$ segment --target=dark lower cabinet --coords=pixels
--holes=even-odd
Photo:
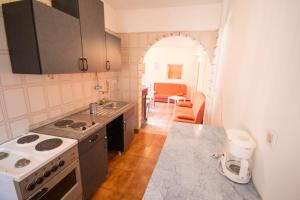
[[[98,187],[99,187],[106,177],[108,169],[107,150],[106,129],[104,128],[98,131],[79,143],[79,157],[81,172],[83,192],[83,196],[85,200],[89,199],[96,191]]]
[[[6,4],[3,4],[3,13],[6,33],[13,73],[30,74],[64,73],[69,73],[80,72],[81,64],[79,59],[82,55],[79,19],[37,1],[29,0],[24,1],[19,1]]]
[[[124,142],[124,151],[126,151],[129,147],[134,137],[134,122],[135,124],[134,115],[134,108],[131,109],[123,114],[123,122],[124,130],[123,134]]]
[[[134,108],[132,108],[111,122],[105,127],[107,127],[108,147],[109,150],[125,152],[128,149],[134,137],[134,122],[135,124],[134,115]]]

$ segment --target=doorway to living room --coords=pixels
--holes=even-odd
[[[174,110],[178,102],[186,102],[190,105],[189,108],[192,112],[200,112],[192,108],[192,104],[199,91],[206,95],[208,91],[208,82],[210,71],[210,64],[209,59],[201,44],[197,41],[186,37],[178,36],[173,36],[171,37],[163,38],[154,44],[146,53],[144,57],[144,73],[142,77],[142,82],[143,88],[147,88],[146,105],[147,121],[142,130],[145,132],[149,132],[161,134],[166,134],[170,124],[176,117]],[[188,113],[184,111],[183,118],[187,118],[180,121],[194,123],[197,117],[197,113],[194,113],[194,119],[190,116],[184,116]],[[188,108],[180,108],[181,110],[186,110],[190,115]]]

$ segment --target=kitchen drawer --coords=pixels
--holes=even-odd
[[[79,154],[83,154],[91,149],[94,144],[103,139],[106,137],[106,129],[105,127],[101,129],[92,134],[88,137],[82,141],[80,142],[79,143]]]

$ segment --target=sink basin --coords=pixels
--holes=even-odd
[[[112,102],[108,103],[102,106],[102,108],[107,109],[117,109],[122,107],[126,105],[128,103],[122,102]]]

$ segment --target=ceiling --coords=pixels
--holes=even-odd
[[[154,8],[173,7],[188,6],[199,5],[215,3],[219,3],[223,1],[224,0],[105,0],[105,2],[106,2],[116,9],[141,9]]]

